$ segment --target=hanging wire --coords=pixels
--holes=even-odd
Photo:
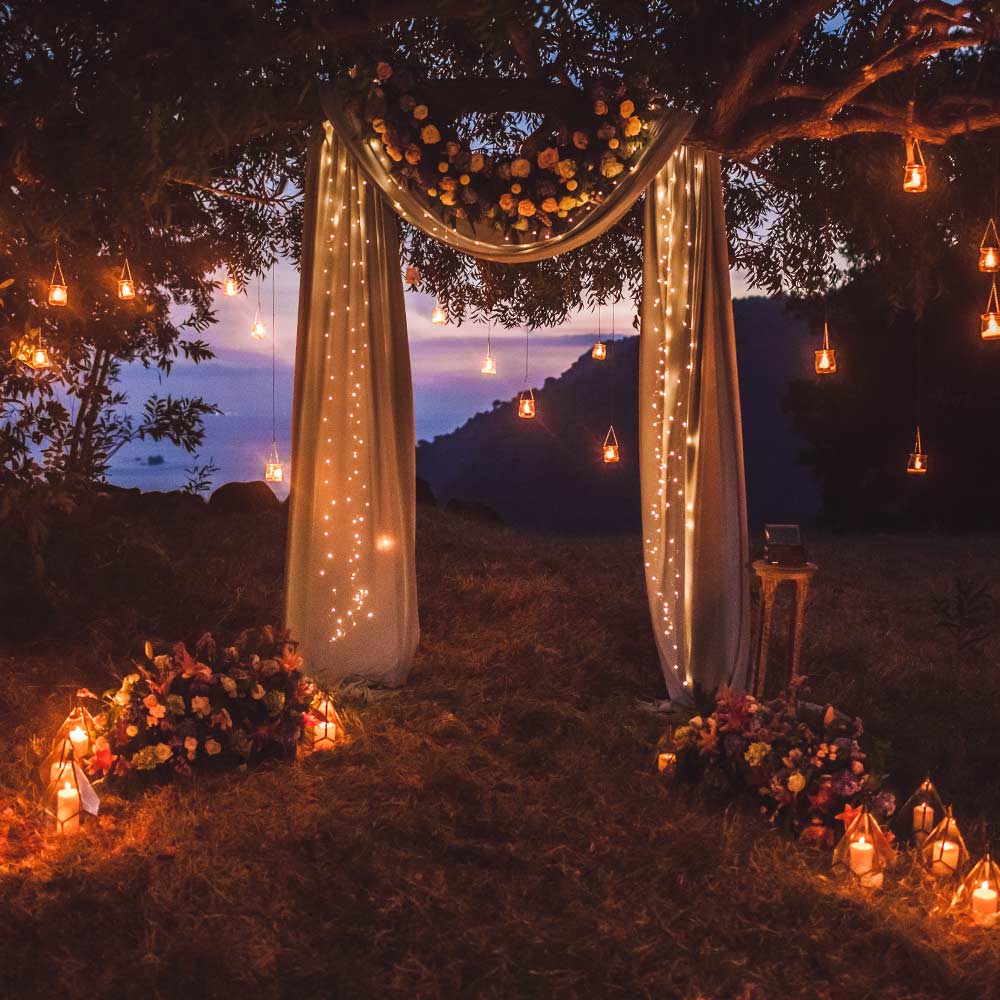
[[[611,308],[611,351],[609,359],[608,372],[609,398],[609,422],[613,425],[614,409],[614,378],[612,377],[615,354],[614,350],[615,336],[615,301],[612,299]]]
[[[529,374],[529,332],[526,327],[525,334],[525,369],[524,384],[527,386]]]
[[[276,278],[276,267],[272,267],[272,325],[271,329],[272,335],[272,443],[276,448],[276,321],[276,308],[275,304],[276,294],[275,286]]]

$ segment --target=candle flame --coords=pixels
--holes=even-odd
[[[72,788],[71,782],[67,779],[64,786],[64,790],[71,790]]]
[[[857,843],[862,846],[866,844],[866,840],[864,835],[861,835],[858,840]]]
[[[989,884],[988,880],[983,880],[981,887],[982,891],[987,891],[989,888]]]
[[[86,732],[83,728],[78,725],[78,726],[71,730],[70,735],[71,740],[76,739],[77,741],[81,739],[86,737]]]

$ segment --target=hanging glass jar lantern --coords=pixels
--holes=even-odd
[[[911,193],[924,193],[927,189],[927,170],[919,142],[916,138],[908,138],[906,141],[907,159],[904,170],[903,191]]]
[[[48,303],[53,306],[65,307],[68,302],[68,288],[64,277],[59,258],[57,255],[48,293]]]
[[[894,826],[898,836],[903,839],[911,840],[920,847],[945,813],[945,809],[934,785],[928,776],[897,812]]]
[[[968,859],[968,853],[962,835],[949,807],[945,811],[940,821],[927,836],[921,848],[921,854],[925,865],[931,874],[937,877],[950,877],[958,873]]]
[[[520,392],[518,411],[518,417],[525,419],[533,419],[536,415],[536,407],[532,389]]]
[[[610,426],[603,445],[603,461],[607,464],[613,464],[620,462],[620,450],[617,438],[613,426]]]
[[[824,321],[823,348],[814,352],[815,358],[815,370],[816,374],[825,375],[832,374],[837,371],[837,367],[836,350],[830,347],[829,340],[828,324]]]
[[[1000,868],[987,853],[961,882],[952,899],[949,909],[964,911],[977,925],[987,927],[995,926],[1000,920]]]
[[[267,329],[260,316],[259,311],[255,311],[255,316],[252,324],[250,333],[252,338],[256,340],[262,340],[266,338],[267,333]]]
[[[52,362],[48,350],[40,340],[34,344],[28,343],[22,344],[17,354],[17,360],[21,361],[24,365],[33,371],[46,370],[52,367]]]
[[[914,449],[909,455],[906,470],[908,474],[925,474],[927,470],[927,455],[922,450],[922,445],[920,428],[918,424],[917,428]]]
[[[135,287],[130,268],[127,258],[125,258],[120,276],[118,282],[118,297],[122,300],[130,300],[135,298]]]
[[[284,481],[284,469],[279,457],[276,442],[273,441],[271,452],[265,466],[265,481],[279,483]]]
[[[592,349],[592,358],[596,360],[604,360],[607,356],[607,349],[606,344],[599,339],[594,345]]]
[[[990,218],[980,244],[979,261],[979,271],[986,273],[997,273],[1000,269],[1000,239],[994,218]]]
[[[986,310],[981,316],[981,339],[986,340],[1000,339],[1000,302],[997,290],[996,280],[994,279]]]
[[[444,325],[448,322],[447,314],[439,302],[435,307],[432,313],[431,320],[432,324],[437,325]]]
[[[489,354],[488,353],[483,362],[481,370],[481,374],[486,375],[497,375],[496,359]]]
[[[833,857],[833,867],[854,879],[865,888],[882,888],[884,872],[894,864],[896,855],[876,820],[866,808],[862,808],[847,828],[845,833],[835,849]]]
[[[239,292],[239,284],[233,274],[232,270],[227,268],[227,272],[223,287],[224,295],[228,297],[235,297]]]

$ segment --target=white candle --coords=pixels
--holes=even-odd
[[[958,870],[960,851],[958,843],[947,840],[933,844],[931,872],[937,876],[946,876],[954,874]]]
[[[322,750],[333,749],[335,745],[336,735],[336,724],[329,721],[324,721],[316,725],[312,730],[313,750]]]
[[[978,924],[988,924],[998,911],[998,893],[991,888],[988,881],[984,880],[980,886],[972,894],[972,911],[974,920]]]
[[[86,732],[82,727],[78,726],[70,731],[69,736],[74,752],[78,759],[85,757],[89,749],[90,741]]]
[[[50,784],[57,782],[61,782],[72,775],[72,769],[73,765],[71,759],[65,759],[52,763],[50,770]]]
[[[933,829],[935,816],[933,807],[925,803],[920,803],[913,808],[913,829],[915,833],[929,831]]]
[[[874,864],[874,846],[862,836],[856,841],[850,844],[850,858],[849,862],[851,871],[854,875],[861,877],[872,871]]]
[[[70,834],[78,832],[80,827],[80,797],[78,791],[67,781],[64,787],[58,790],[57,797],[57,831],[63,834]]]

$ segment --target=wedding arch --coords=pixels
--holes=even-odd
[[[719,155],[684,142],[694,118],[680,111],[658,108],[643,121],[643,145],[605,195],[566,212],[560,226],[520,240],[483,220],[443,219],[438,205],[424,190],[401,182],[392,167],[398,156],[332,88],[323,101],[327,117],[309,149],[295,375],[286,623],[309,650],[316,675],[326,682],[351,677],[394,686],[405,682],[417,645],[419,630],[415,573],[415,443],[411,379],[396,216],[464,253],[493,262],[515,264],[537,261],[579,247],[614,226],[643,193],[645,198],[639,385],[641,504],[647,595],[661,667],[671,699],[688,699],[695,685],[711,691],[720,682],[742,685],[750,657],[746,514],[739,398]]]

